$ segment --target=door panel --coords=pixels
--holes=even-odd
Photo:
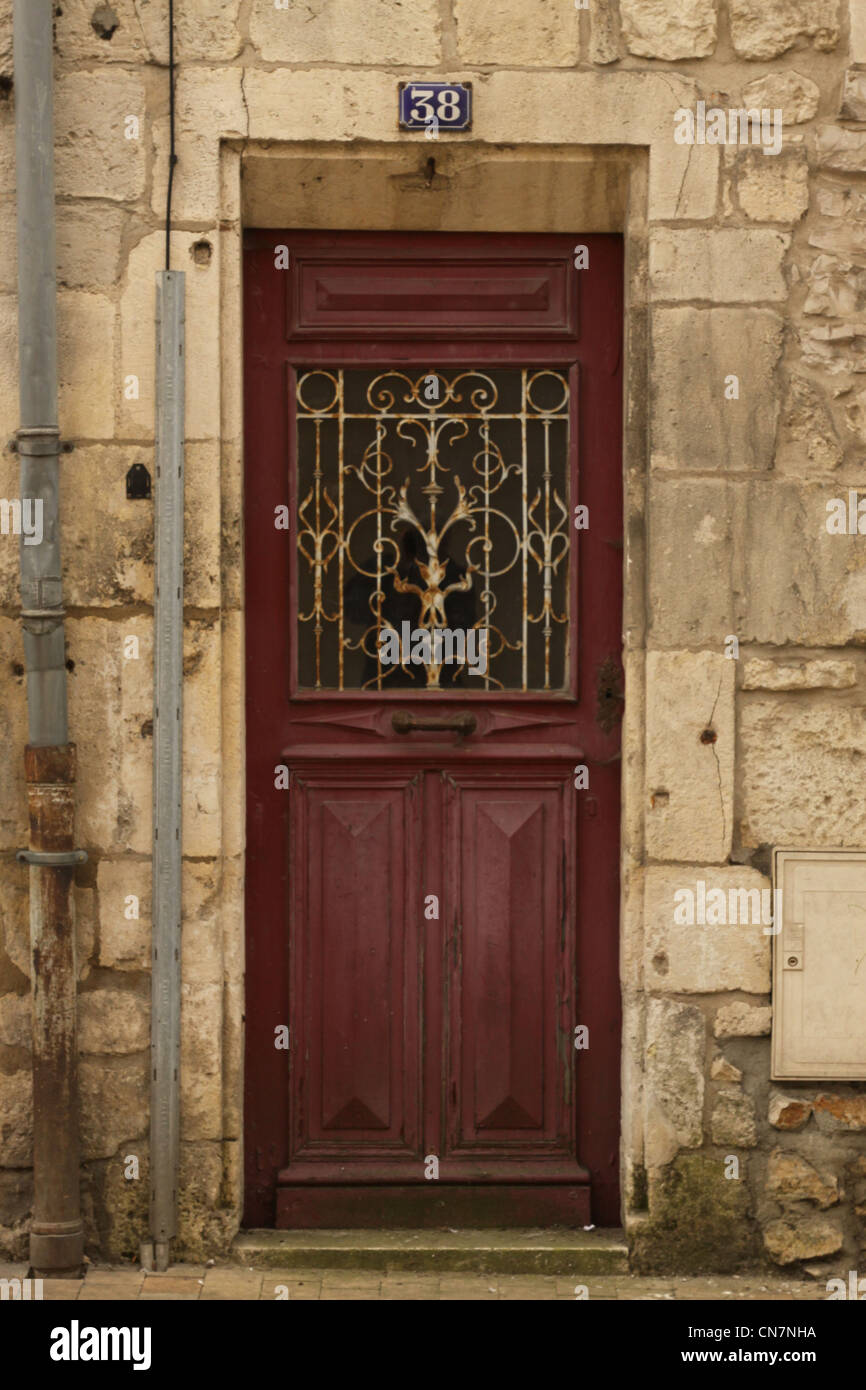
[[[296,774],[291,792],[294,969],[291,1015],[302,1024],[291,1061],[294,1120],[291,1156],[305,1162],[318,1161],[323,1179],[337,1154],[341,1165],[354,1160],[419,1155],[418,924],[407,918],[409,872],[418,855],[417,781],[399,772],[389,778],[349,769]]]
[[[245,234],[245,546],[247,665],[247,780],[246,1225],[615,1223],[618,1218],[618,866],[621,573],[622,241],[616,237],[278,232]],[[487,668],[475,675],[458,638],[489,637]],[[592,272],[574,271],[574,241],[588,245]],[[408,657],[403,631],[430,644],[419,662]],[[274,1028],[290,1024],[290,1052],[274,1049]],[[576,1025],[590,1028],[590,1050],[574,1050]],[[290,271],[276,269],[274,246],[290,247]],[[590,788],[575,790],[574,768],[589,767]],[[589,530],[572,524],[578,504],[588,510]]]
[[[569,1017],[573,922],[570,816],[565,776],[542,778],[536,768],[501,767],[480,774],[461,769],[448,769],[449,860],[445,876],[457,885],[451,932],[450,1007],[452,1112],[447,1153],[509,1163],[573,1155],[571,1061],[562,1019]]]

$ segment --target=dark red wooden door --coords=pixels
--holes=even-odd
[[[619,1070],[618,896],[621,538],[622,247],[619,237],[335,234],[249,231],[245,247],[247,752],[246,1225],[618,1223]],[[589,267],[575,268],[575,241],[588,248]]]

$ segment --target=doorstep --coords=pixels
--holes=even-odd
[[[456,1271],[475,1273],[573,1274],[624,1274],[628,1272],[628,1248],[623,1231],[609,1228],[588,1231],[528,1229],[470,1230],[251,1230],[240,1233],[232,1245],[232,1260],[248,1267],[288,1270],[317,1269]]]

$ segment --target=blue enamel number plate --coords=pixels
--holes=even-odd
[[[472,93],[471,84],[465,83],[424,81],[401,83],[399,89],[399,124],[401,128],[411,130],[424,130],[436,132],[448,130],[466,131],[471,127],[472,113]]]

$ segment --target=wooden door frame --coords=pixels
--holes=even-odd
[[[288,421],[273,403],[284,398],[279,374],[267,378],[245,372],[248,431],[246,448],[247,726],[248,805],[246,899],[247,937],[246,1196],[244,1225],[273,1225],[273,1175],[288,1150],[287,1107],[278,1100],[285,1085],[285,1059],[274,1047],[274,1028],[287,1019],[287,965],[272,940],[270,953],[256,934],[256,922],[273,909],[274,894],[285,900],[287,857],[279,821],[286,806],[274,786],[273,755],[257,735],[273,713],[274,691],[287,690],[290,600],[286,578],[285,538],[274,540],[274,506],[291,504],[288,475],[281,475],[290,447]],[[617,1224],[619,1209],[618,1186],[608,1175],[615,1167],[619,1125],[618,1095],[611,1099],[610,1076],[619,1080],[619,1022],[601,1017],[590,1022],[594,1057],[607,1057],[606,1084],[595,1082],[595,1093],[580,1110],[587,1122],[578,1150],[598,1175],[600,1224]],[[611,807],[616,806],[615,831],[618,844],[619,764],[615,762],[617,739],[600,731],[596,743],[585,750],[585,760],[593,765],[592,793],[579,802],[582,830],[590,845],[610,828]],[[598,371],[587,358],[587,370],[597,375],[597,407],[580,423],[598,438],[604,429],[620,432],[622,391],[620,358],[614,370]],[[617,857],[615,886],[581,874],[579,918],[590,921],[619,897]],[[436,358],[443,363],[464,359],[480,365],[487,357],[503,359],[503,341],[474,341],[437,344]],[[245,363],[261,362],[262,335],[267,333],[267,306],[253,304],[247,295],[245,318]],[[595,970],[611,966],[597,934],[581,932],[579,977],[590,980]],[[352,365],[350,339],[323,346],[317,360],[314,343],[305,343],[302,358]],[[540,347],[529,340],[516,344],[510,360],[552,362],[550,341]],[[248,232],[247,246],[270,252],[286,233]],[[596,511],[601,524],[586,534],[589,545],[612,545],[603,506]],[[581,237],[592,251],[615,242],[621,258],[620,237]],[[598,1126],[592,1117],[599,1112],[614,1113],[616,1133]],[[622,309],[619,300],[609,315],[616,333],[622,333]],[[589,684],[595,673],[582,673],[580,699],[592,698]],[[613,529],[621,536],[622,506],[618,488],[614,489],[618,510]],[[429,338],[426,333],[416,360],[430,360]],[[264,489],[255,485],[263,465],[271,481]],[[489,242],[497,234],[473,234],[469,240]],[[592,437],[580,441],[583,450],[596,448]],[[591,625],[593,612],[580,616]],[[614,454],[621,460],[620,440]],[[585,1007],[592,1009],[591,990]],[[575,356],[571,346],[563,357]]]

